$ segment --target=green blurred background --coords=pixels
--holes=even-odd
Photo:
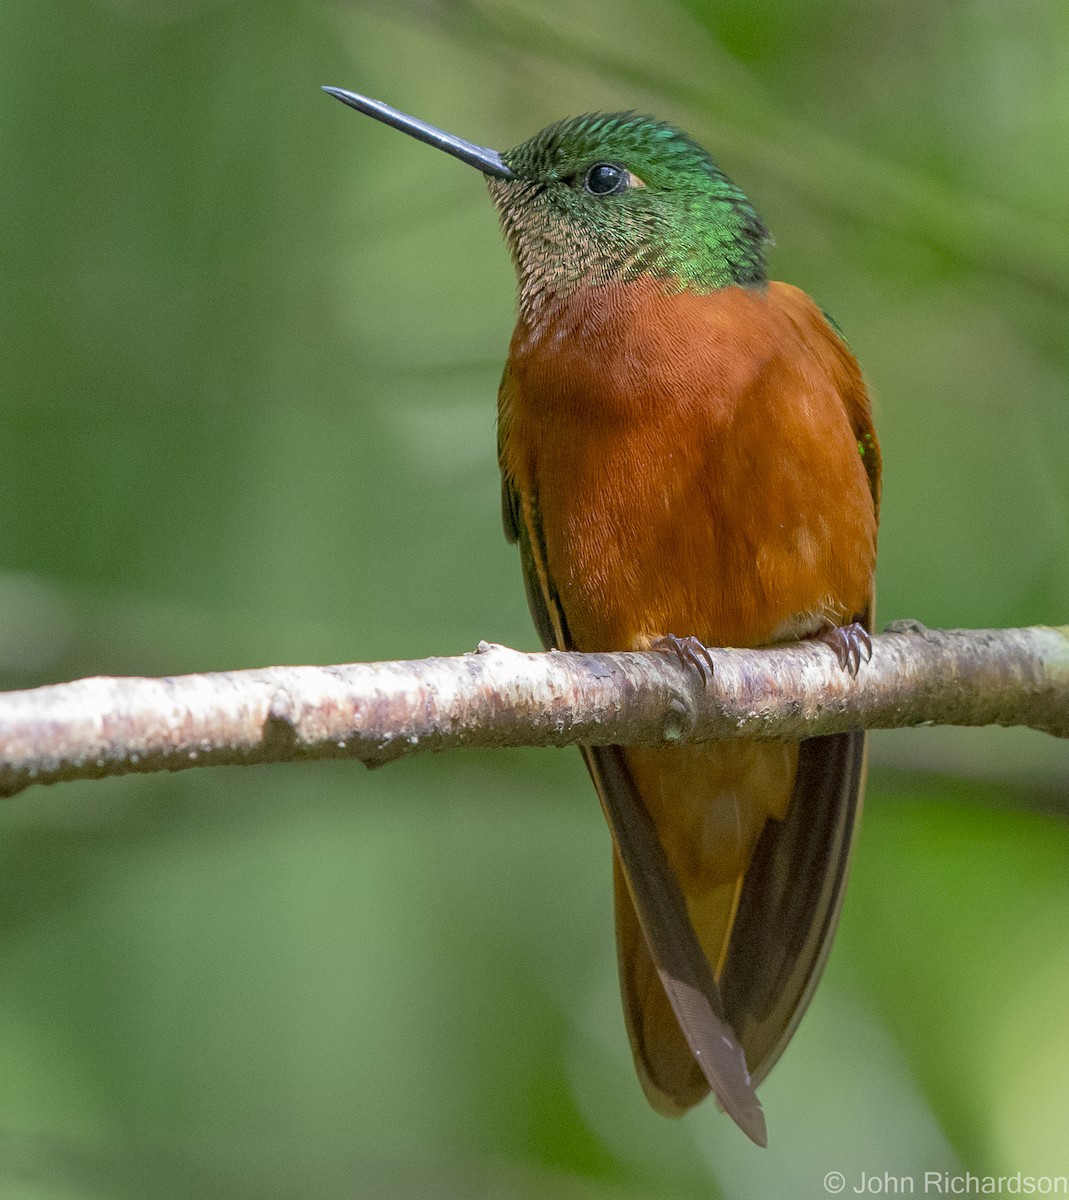
[[[979,627],[1069,620],[1069,8],[1060,0],[594,1],[452,0],[373,5],[276,0],[4,0],[0,16],[0,683],[16,688],[93,673],[155,673],[466,652],[481,638],[534,648],[515,553],[501,538],[492,410],[513,313],[512,274],[480,179],[462,166],[350,112],[318,91],[322,82],[357,88],[490,146],[511,146],[554,118],[595,108],[638,107],[676,121],[710,146],[777,232],[772,273],[807,288],[844,326],[872,382],[887,468],[880,573],[880,617]],[[874,737],[871,792],[840,937],[823,986],[790,1050],[763,1090],[772,1149],[755,1150],[710,1104],[676,1124],[653,1115],[634,1081],[615,989],[607,833],[576,753],[499,752],[413,760],[371,774],[352,763],[202,772],[30,791],[0,809],[0,1200],[402,1197],[640,1198],[824,1196],[824,1174],[913,1176],[920,1195],[925,1171],[1069,1174],[1069,834],[1064,823],[1069,747],[1025,732],[927,730]]]

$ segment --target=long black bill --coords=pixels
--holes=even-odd
[[[323,90],[350,107],[446,152],[475,167],[485,174],[504,179],[514,178],[514,174],[503,161],[499,153],[491,149],[464,140],[399,111],[379,101],[336,87],[324,86]]]

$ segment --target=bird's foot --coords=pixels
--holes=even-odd
[[[857,676],[861,663],[870,661],[872,653],[872,642],[869,632],[857,621],[844,626],[835,626],[812,635],[814,640],[822,641],[830,647],[835,653],[841,668],[846,671],[853,677]]]
[[[650,646],[651,649],[674,654],[683,668],[691,667],[696,670],[704,686],[714,673],[714,663],[710,651],[700,640],[693,636],[680,638],[673,634],[668,634],[653,641]]]

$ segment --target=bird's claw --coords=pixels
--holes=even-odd
[[[844,626],[836,626],[814,635],[816,639],[828,645],[835,653],[841,668],[846,671],[853,677],[857,676],[861,663],[870,661],[872,654],[872,643],[870,634],[858,621]]]
[[[652,642],[651,649],[673,653],[683,668],[691,667],[696,670],[704,686],[714,673],[714,662],[710,651],[698,638],[691,636],[680,638],[673,634],[668,634]]]

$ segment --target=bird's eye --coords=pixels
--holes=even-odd
[[[626,190],[631,185],[633,176],[626,169],[618,164],[604,162],[600,162],[591,166],[585,175],[584,184],[587,191],[596,196],[606,196],[618,194]]]

